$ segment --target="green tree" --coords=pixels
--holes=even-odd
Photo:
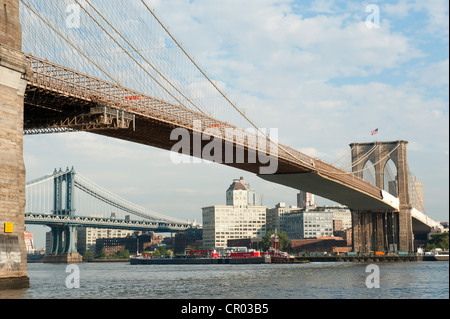
[[[93,252],[87,251],[86,251],[83,256],[83,260],[86,261],[92,260],[94,257],[94,256]]]
[[[120,251],[118,255],[118,258],[123,259],[128,259],[130,258],[130,254],[129,250],[122,250],[124,251]]]
[[[284,250],[289,246],[290,242],[290,240],[287,235],[286,232],[282,231],[284,232],[277,232],[278,240],[277,248],[280,250]],[[272,240],[271,236],[275,233],[275,231],[271,231],[266,233],[262,240],[262,247],[264,251],[270,250],[268,249],[273,246]]]
[[[106,258],[107,256],[106,252],[102,249],[98,255],[98,258]]]
[[[447,232],[448,233],[444,233],[432,235],[426,246],[426,250],[431,250],[435,248],[440,248],[444,250],[448,250],[449,248],[449,233]]]

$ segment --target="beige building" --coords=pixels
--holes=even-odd
[[[333,219],[334,221],[338,220],[342,221],[342,227],[343,229],[347,229],[352,228],[352,218],[351,211],[345,206],[334,206],[326,207],[325,205],[325,211],[331,211],[333,214]]]
[[[278,203],[275,208],[267,209],[267,221],[266,228],[268,232],[276,229],[280,232],[285,232],[290,239],[298,239],[313,238],[325,236],[333,236],[333,224],[340,224],[342,229],[347,229],[352,227],[352,219],[350,210],[345,206],[325,206],[317,207],[316,205],[304,208],[300,208],[293,206],[288,207],[283,203]]]
[[[203,218],[203,248],[210,249],[227,247],[227,241],[231,239],[262,238],[266,232],[266,206],[253,206],[254,202],[249,197],[249,193],[254,196],[256,193],[258,198],[263,198],[254,191],[249,189],[249,185],[245,184],[243,177],[239,180],[234,180],[226,192],[226,201],[227,205],[222,206],[218,205],[202,208]],[[256,203],[260,204],[263,202],[259,201]]]
[[[273,208],[267,209],[266,226],[267,231],[272,231],[276,229],[279,231],[284,231],[285,219],[292,213],[301,211],[298,207],[294,206],[287,207],[284,202],[280,202]]]

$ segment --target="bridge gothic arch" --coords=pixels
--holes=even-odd
[[[396,170],[395,176],[392,178],[395,182],[397,196],[399,200],[399,212],[390,213],[386,212],[358,211],[352,211],[353,227],[353,243],[355,251],[396,250],[413,251],[413,238],[411,212],[412,208],[410,203],[409,192],[409,181],[407,159],[407,141],[400,140],[389,142],[355,143],[350,144],[352,160],[352,172],[356,177],[364,178],[365,171],[369,169],[368,163],[372,163],[375,173],[375,185],[379,188],[389,192],[388,173],[388,169],[389,165],[393,165]],[[392,183],[390,187],[395,187]]]
[[[387,164],[391,161],[396,166],[398,185],[398,193],[401,205],[409,205],[408,172],[406,150],[408,142],[400,140],[399,141],[389,142],[358,143],[354,143],[350,145],[352,149],[352,161],[353,165],[352,170],[355,176],[362,178],[365,171],[368,169],[366,163],[371,162],[375,171],[375,184],[378,188],[386,190],[384,186],[385,178],[385,169]]]
[[[362,169],[362,175],[361,177],[366,181],[375,186],[376,186],[376,172],[374,166],[374,165],[371,160],[367,159]]]
[[[398,197],[398,175],[397,171],[398,171],[397,167],[391,158],[385,163],[383,170],[383,189],[392,195],[396,197]]]

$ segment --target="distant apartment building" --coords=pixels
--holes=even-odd
[[[280,231],[285,231],[286,219],[291,213],[300,211],[300,208],[295,206],[286,206],[285,202],[280,202],[273,208],[267,208],[266,225],[266,230],[269,231],[277,230]]]
[[[324,206],[319,208],[325,211],[331,211],[333,214],[333,221],[342,221],[342,230],[343,229],[347,229],[352,228],[352,215],[350,210],[345,206]],[[341,230],[341,229],[335,229],[336,231]]]
[[[306,208],[316,206],[314,196],[314,194],[302,191],[298,191],[300,192],[297,195],[297,206],[300,208]]]
[[[280,232],[285,232],[290,239],[301,239],[314,238],[328,236],[333,236],[336,226],[341,230],[352,227],[351,213],[346,206],[326,206],[318,207],[315,205],[308,207],[300,208],[293,206],[288,207],[283,203],[278,203],[275,208],[267,209],[267,232],[276,229]]]
[[[226,248],[229,239],[262,238],[266,232],[266,208],[263,204],[263,196],[250,188],[250,185],[245,183],[244,177],[239,179],[235,179],[226,192],[226,205],[218,205],[202,208],[203,222],[203,237],[202,248]]]
[[[151,232],[147,234],[143,234],[139,235],[134,234],[133,236],[112,238],[101,238],[96,240],[96,246],[95,253],[98,254],[103,250],[107,256],[116,254],[121,251],[128,250],[132,254],[141,253],[147,250],[150,250],[152,246],[155,246],[164,240],[162,235],[156,235]]]
[[[173,248],[175,252],[180,253],[184,252],[187,248],[201,246],[198,244],[202,241],[203,235],[203,229],[200,227],[194,227],[186,230],[175,235],[174,242],[174,246]]]
[[[82,254],[87,251],[96,252],[96,241],[99,239],[125,238],[131,236],[134,232],[129,230],[113,229],[108,229],[86,228],[79,228],[76,235],[77,241],[77,251]]]
[[[306,210],[299,212],[298,217],[298,229],[299,239],[315,238],[327,236],[333,236],[333,213],[328,211],[324,211],[315,209],[313,210]]]
[[[34,240],[34,236],[31,232],[27,231],[25,231],[24,234],[25,243],[27,254],[34,254],[35,250]]]

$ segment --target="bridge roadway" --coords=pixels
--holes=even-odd
[[[253,173],[269,181],[310,192],[335,201],[357,210],[386,211],[398,211],[398,206],[386,197],[380,189],[358,177],[281,144],[276,153],[270,153],[270,141],[263,150],[249,142],[249,132],[180,105],[176,105],[76,71],[27,54],[30,67],[27,77],[28,83],[25,98],[24,134],[37,134],[67,131],[84,131],[172,151],[173,146],[179,142],[170,139],[171,132],[177,128],[184,128],[190,133],[192,143],[194,134],[200,134],[212,126],[218,129],[215,137],[222,140],[222,164]],[[245,160],[250,155],[261,151],[271,155],[264,161],[257,155],[255,164],[248,161],[227,163],[225,156],[226,151],[231,145],[235,153],[239,150],[245,153]],[[267,159],[278,161],[278,168],[276,174],[260,175],[260,169],[268,166]],[[201,157],[194,152],[194,146],[185,155]],[[226,135],[226,128],[232,128],[234,133],[232,137]],[[194,125],[194,121],[201,121],[201,131]],[[210,142],[202,141],[202,149]]]
[[[72,216],[59,216],[51,214],[39,214],[27,213],[25,216],[25,223],[31,225],[61,226],[71,226],[113,229],[119,229],[137,231],[151,231],[163,233],[168,232],[178,232],[183,231],[189,228],[189,226],[172,223],[145,221],[126,220],[107,218],[92,217]]]

